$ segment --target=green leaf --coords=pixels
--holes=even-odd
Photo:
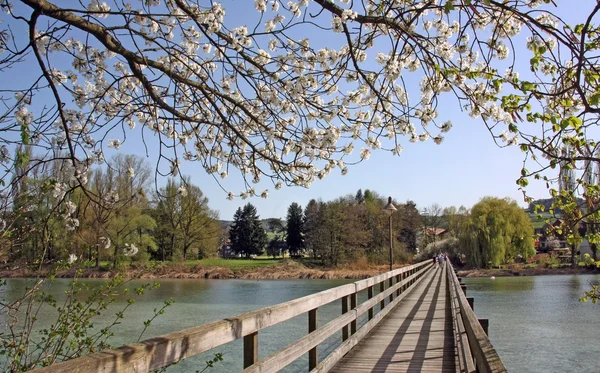
[[[444,10],[445,14],[449,14],[451,11],[455,9],[454,5],[452,0],[449,1],[448,0],[444,6]]]
[[[597,91],[591,95],[588,99],[588,102],[593,106],[598,106],[600,102],[600,91]]]

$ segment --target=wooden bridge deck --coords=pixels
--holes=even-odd
[[[425,277],[397,307],[393,310],[335,366],[332,372],[340,373],[355,372],[457,372],[457,355],[454,340],[451,309],[447,291],[446,268],[438,268],[428,272]]]

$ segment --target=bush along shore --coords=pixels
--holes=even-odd
[[[281,260],[269,265],[260,265],[261,260],[257,260],[258,265],[251,265],[237,260],[220,260],[218,264],[193,263],[176,263],[138,266],[134,264],[123,266],[119,270],[107,269],[73,267],[56,273],[55,278],[73,278],[78,270],[77,277],[86,278],[110,278],[119,275],[129,278],[154,279],[168,278],[175,279],[264,279],[268,280],[287,279],[362,279],[371,277],[388,271],[388,265],[359,265],[353,264],[337,267],[327,267],[312,265],[307,265],[294,260]],[[48,276],[48,271],[42,268],[31,268],[24,266],[8,266],[0,270],[0,278],[10,278]],[[398,268],[409,264],[396,264]]]

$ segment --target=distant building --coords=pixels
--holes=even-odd
[[[223,258],[232,258],[237,257],[236,253],[232,250],[232,246],[230,240],[228,240],[223,243],[221,247],[218,251],[218,255]]]
[[[448,237],[449,232],[447,229],[443,228],[424,227],[423,234],[428,237],[430,242],[436,242],[444,239]]]

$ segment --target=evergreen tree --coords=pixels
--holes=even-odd
[[[363,189],[359,189],[356,194],[355,197],[356,202],[357,204],[361,204],[365,202],[364,196],[362,190]]]
[[[230,230],[230,239],[233,251],[238,254],[248,257],[252,255],[260,255],[267,242],[267,236],[260,222],[256,209],[252,204],[248,203],[243,209],[238,208],[234,216],[234,221]]]
[[[302,207],[295,202],[294,202],[288,207],[287,218],[287,235],[286,240],[290,254],[291,255],[299,255],[299,253],[305,249],[304,242],[304,224]]]

